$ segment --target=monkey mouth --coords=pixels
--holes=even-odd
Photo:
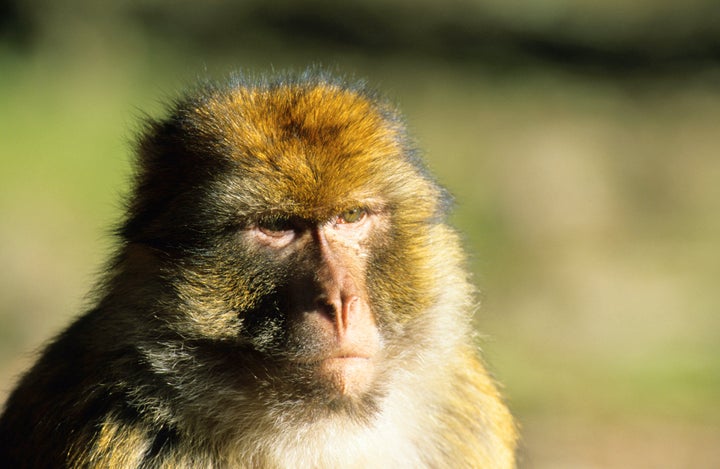
[[[315,356],[308,358],[303,358],[292,360],[290,361],[294,363],[314,367],[319,367],[329,363],[344,364],[349,364],[356,361],[360,363],[372,360],[372,356],[366,354],[362,354],[351,352],[339,352],[321,356]]]
[[[332,395],[347,397],[360,397],[370,389],[375,377],[375,361],[370,354],[351,350],[339,350],[320,356],[311,357],[293,361],[298,365],[305,367],[313,372],[317,383]]]
[[[345,396],[354,397],[362,395],[369,389],[374,378],[375,370],[374,362],[370,357],[355,355],[341,354],[323,359],[318,362],[315,367],[316,372],[321,381],[330,387],[330,389],[339,394]]]
[[[333,356],[325,358],[315,362],[316,366],[334,365],[335,366],[350,366],[354,364],[367,365],[372,358],[368,356],[350,355],[340,355],[338,356]]]
[[[298,356],[293,361],[297,363],[316,366],[328,361],[343,360],[372,360],[377,351],[374,344],[367,344],[363,342],[348,342],[335,344],[322,350],[318,350],[305,356]]]

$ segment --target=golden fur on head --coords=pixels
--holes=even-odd
[[[233,158],[245,172],[253,175],[251,192],[256,204],[261,200],[271,210],[285,209],[297,211],[299,216],[328,217],[352,205],[354,201],[376,197],[378,191],[397,192],[396,199],[413,199],[412,194],[429,192],[435,196],[438,190],[422,178],[407,178],[408,172],[418,172],[407,158],[413,153],[397,114],[389,105],[372,100],[362,88],[346,88],[337,83],[317,77],[310,80],[232,88],[222,93],[210,93],[193,108],[191,119],[195,118],[205,132],[210,132],[228,157]],[[439,208],[429,203],[436,197],[416,199],[414,213],[424,218]]]

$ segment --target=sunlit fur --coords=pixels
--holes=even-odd
[[[0,421],[0,467],[63,467],[414,468],[514,468],[515,425],[478,356],[469,325],[475,305],[458,237],[445,221],[447,197],[419,162],[396,110],[358,84],[347,84],[320,71],[269,79],[233,78],[228,84],[204,84],[173,105],[167,118],[149,122],[139,142],[136,187],[128,202],[128,216],[119,230],[122,243],[98,291],[98,305],[57,338],[11,396]],[[369,240],[365,283],[383,346],[375,380],[367,393],[359,398],[331,397],[316,388],[304,369],[284,367],[284,359],[304,353],[302,344],[291,344],[284,326],[282,288],[302,260],[267,258],[240,234],[264,218],[282,215],[319,223],[360,205],[377,216],[377,228]]]

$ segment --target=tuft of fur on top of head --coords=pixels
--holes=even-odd
[[[120,232],[128,240],[147,240],[162,235],[151,230],[169,217],[182,217],[186,222],[201,221],[201,214],[171,213],[174,207],[189,206],[176,202],[193,196],[179,181],[187,174],[193,174],[199,188],[229,183],[213,179],[220,173],[233,177],[232,204],[217,204],[235,207],[237,213],[227,213],[225,218],[239,219],[279,210],[306,219],[320,221],[350,207],[353,201],[368,199],[379,192],[385,204],[398,204],[397,212],[407,214],[411,223],[443,220],[449,199],[447,193],[429,176],[407,134],[402,120],[394,107],[360,81],[346,81],[321,70],[309,70],[301,73],[259,78],[235,75],[226,83],[206,83],[176,102],[167,118],[150,122],[139,145],[140,157],[136,197],[131,202],[131,217]],[[412,200],[411,210],[401,210],[400,204]],[[366,187],[373,187],[373,194],[367,193]],[[415,194],[430,194],[424,198]]]

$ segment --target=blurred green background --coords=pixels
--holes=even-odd
[[[113,245],[110,229],[118,220],[131,173],[131,143],[143,115],[161,116],[163,105],[199,76],[221,77],[231,70],[266,71],[322,64],[368,80],[401,106],[431,168],[458,199],[453,221],[463,231],[483,303],[476,317],[485,354],[523,428],[521,468],[720,468],[720,6],[713,0],[568,1],[430,0],[263,2],[180,1],[0,0],[0,402],[42,345],[88,305],[87,294]]]

